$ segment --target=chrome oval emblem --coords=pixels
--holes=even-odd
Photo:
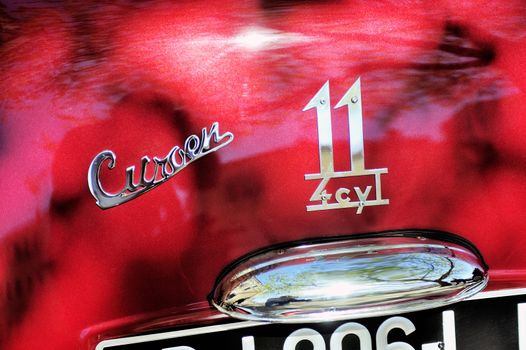
[[[115,168],[116,156],[112,150],[106,150],[99,153],[92,161],[88,173],[88,185],[91,193],[100,208],[105,209],[113,207],[129,201],[147,192],[165,182],[174,176],[188,165],[198,159],[227,145],[233,141],[234,136],[231,132],[227,132],[221,135],[219,132],[219,122],[214,122],[209,130],[203,127],[201,137],[194,135],[190,135],[185,141],[184,146],[174,146],[164,158],[153,157],[154,174],[151,179],[146,179],[146,170],[148,166],[152,161],[148,156],[142,157],[141,162],[140,179],[138,183],[134,183],[135,166],[131,166],[126,169],[126,183],[123,189],[117,193],[110,193],[104,190],[99,177],[100,169],[103,163],[109,160],[107,168],[111,169]]]
[[[294,245],[285,249],[274,249],[253,255],[227,270],[217,284],[211,296],[211,303],[222,312],[241,319],[286,322],[311,322],[379,316],[428,309],[442,306],[465,299],[483,289],[488,282],[488,270],[480,254],[466,240],[444,233],[414,232],[385,233],[375,236],[343,239]]]

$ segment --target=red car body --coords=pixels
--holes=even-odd
[[[490,290],[526,287],[526,219],[526,141],[523,130],[526,125],[526,7],[522,1],[501,1],[483,4],[476,1],[261,1],[233,2],[216,1],[74,2],[4,2],[0,10],[1,40],[0,129],[0,347],[4,349],[46,348],[59,350],[90,348],[95,325],[138,314],[165,315],[167,309],[185,310],[189,304],[204,303],[223,267],[248,252],[278,243],[302,239],[415,228],[448,231],[470,240],[481,252],[490,268]],[[329,81],[333,105],[359,77],[361,81],[365,166],[370,169],[389,168],[382,176],[383,194],[390,204],[366,207],[360,215],[353,209],[306,211],[309,200],[318,183],[305,180],[305,175],[319,172],[318,140],[316,111],[303,109],[325,82]],[[97,205],[87,184],[88,169],[95,156],[106,149],[116,154],[114,169],[102,164],[99,180],[109,192],[119,192],[125,184],[127,166],[140,168],[142,156],[160,157],[218,121],[220,133],[232,132],[233,142],[193,163],[165,183],[133,200],[103,211]],[[343,107],[332,111],[334,169],[348,170],[350,154],[346,111]],[[206,310],[191,320],[216,313]]]

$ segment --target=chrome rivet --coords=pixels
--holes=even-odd
[[[353,96],[351,99],[352,104],[353,103],[357,103],[358,101],[358,97],[357,96]]]

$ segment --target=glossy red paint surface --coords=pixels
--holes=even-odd
[[[96,324],[121,317],[204,301],[223,266],[251,250],[280,242],[313,237],[409,228],[442,229],[470,239],[481,251],[491,269],[492,288],[526,285],[525,224],[523,209],[526,202],[526,142],[524,137],[526,78],[526,6],[520,1],[502,1],[481,6],[477,1],[397,2],[393,1],[247,2],[240,4],[219,1],[82,4],[6,3],[1,7],[0,156],[0,347],[7,349],[78,349],[83,330]],[[389,206],[366,207],[360,216],[352,208],[310,213],[304,209],[318,182],[304,180],[304,174],[319,172],[316,112],[301,110],[328,79],[334,105],[359,76],[362,84],[366,168],[389,168],[382,179],[384,197],[390,200]],[[101,172],[104,185],[115,191],[123,187],[126,167],[140,164],[141,156],[164,156],[171,148],[218,120],[221,131],[235,133],[234,143],[192,164],[165,184],[130,202],[103,212],[88,191],[87,174],[91,160],[100,150],[111,149],[118,155],[116,168]],[[332,111],[336,169],[349,170],[346,112],[341,109]]]

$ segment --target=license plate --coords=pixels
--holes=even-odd
[[[409,350],[413,349],[424,350],[501,350],[526,350],[526,295],[495,297],[495,293],[482,293],[484,298],[466,301],[444,308],[392,316],[346,321],[304,324],[273,324],[247,321],[128,337],[103,341],[97,345],[96,350],[140,350],[144,349],[159,350],[273,350]]]

